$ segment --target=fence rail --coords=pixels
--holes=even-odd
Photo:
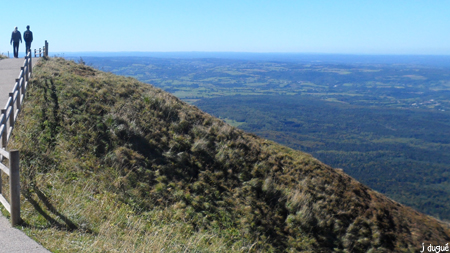
[[[38,54],[40,56],[38,57],[47,56],[48,58],[48,44],[46,40],[45,43],[43,47],[44,48],[34,49],[34,57],[36,58]]]
[[[25,58],[23,65],[20,70],[19,75],[15,82],[12,92],[9,93],[9,98],[5,106],[1,111],[0,122],[0,137],[1,141],[0,154],[0,160],[1,162],[5,158],[9,160],[9,167],[0,162],[0,198],[0,202],[11,215],[11,222],[12,226],[19,224],[20,220],[20,175],[19,150],[13,150],[7,151],[6,147],[10,139],[16,121],[23,104],[29,81],[32,75],[32,53],[30,49]],[[2,172],[9,176],[9,189],[10,201],[9,203],[2,193]],[[46,40],[43,49],[43,55],[48,57],[48,44]]]

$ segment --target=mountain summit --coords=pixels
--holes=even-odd
[[[81,64],[59,58],[53,58],[40,61],[34,72],[34,77],[10,148],[20,149],[23,184],[25,230],[51,251],[126,252],[182,251],[203,252],[294,252],[298,251],[327,252],[416,252],[422,249],[422,244],[444,245],[450,242],[450,226],[398,203],[366,187],[340,170],[331,168],[309,155],[241,131],[213,117],[161,90],[133,79],[102,72]]]

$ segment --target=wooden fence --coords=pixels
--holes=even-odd
[[[35,59],[37,57],[47,56],[48,58],[48,44],[46,40],[44,46],[42,49],[40,47],[37,52],[37,49],[34,49],[34,55]],[[38,55],[40,56],[37,56]]]
[[[9,160],[9,167],[0,162],[0,201],[6,209],[11,215],[11,221],[12,227],[20,223],[20,181],[19,150],[13,150],[7,151],[6,148],[19,113],[23,104],[29,81],[32,75],[32,54],[30,50],[25,58],[23,66],[20,71],[19,76],[15,81],[14,89],[9,94],[9,98],[5,106],[1,111],[0,122],[0,137],[1,141],[0,156],[0,161],[3,161],[5,158]],[[10,203],[2,194],[2,172],[9,176],[9,183],[10,189],[9,193],[10,197]],[[45,45],[42,51],[44,56],[48,56],[48,44],[45,40]],[[38,52],[42,52],[40,48]]]

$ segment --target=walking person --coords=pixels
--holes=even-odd
[[[25,54],[27,55],[31,48],[31,44],[33,40],[33,34],[30,30],[30,26],[28,25],[27,24],[27,29],[24,33],[23,37],[25,41],[26,47],[26,49]]]
[[[19,32],[17,27],[16,26],[13,32],[12,32],[10,44],[13,44],[14,56],[16,58],[18,58],[19,46],[19,42],[22,43],[22,40],[21,33]]]

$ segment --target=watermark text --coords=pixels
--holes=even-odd
[[[446,252],[450,251],[448,243],[447,244],[443,246],[439,245],[435,246],[431,244],[428,246],[424,244],[426,243],[422,243],[422,251],[420,251],[421,253],[428,252],[435,252],[437,253],[442,252]]]

